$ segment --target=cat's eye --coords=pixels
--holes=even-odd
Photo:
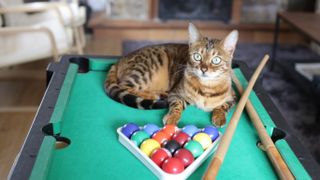
[[[217,56],[215,56],[214,58],[213,56],[212,63],[213,64],[217,65],[220,64],[221,60],[221,58]]]
[[[194,60],[199,61],[201,61],[202,57],[199,53],[194,53],[193,56]]]

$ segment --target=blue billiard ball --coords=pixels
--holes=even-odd
[[[213,142],[216,138],[217,140],[217,138],[219,135],[218,129],[215,127],[210,125],[208,126],[207,126],[204,128],[202,132],[203,132],[209,135]]]
[[[187,126],[183,127],[182,131],[187,134],[190,136],[188,137],[193,137],[194,135],[200,131],[195,125],[185,125]]]
[[[126,137],[130,138],[133,133],[139,130],[140,130],[138,125],[137,125],[133,123],[127,123],[129,124],[125,124],[122,128],[121,131]]]
[[[153,124],[146,124],[143,128],[143,130],[149,134],[151,136],[156,132],[160,130],[160,129],[157,125]]]

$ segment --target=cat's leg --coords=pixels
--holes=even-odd
[[[165,91],[156,91],[142,90],[138,90],[130,88],[127,88],[127,90],[130,94],[140,97],[144,99],[150,99],[154,100],[163,99],[167,99],[168,95]]]
[[[212,113],[212,123],[217,127],[221,127],[225,125],[226,123],[226,115],[229,110],[235,103],[235,101],[231,101],[227,102],[220,106],[215,108]]]
[[[160,99],[167,99],[168,97],[168,92],[166,91],[156,91],[155,93],[159,95]]]
[[[129,93],[135,96],[137,96],[144,99],[155,100],[162,99],[166,99],[168,95],[166,92],[167,91],[157,90],[150,90],[146,84],[134,84],[128,80],[127,79],[123,79],[119,84],[120,87]]]
[[[181,115],[184,109],[185,109],[186,103],[183,99],[177,96],[170,96],[169,94],[169,109],[168,113],[164,116],[163,121],[164,124],[170,124],[177,125],[181,117]]]
[[[155,100],[160,99],[160,95],[154,92],[146,90],[137,90],[132,88],[128,88],[127,90],[130,94],[140,97],[144,99],[148,99]]]

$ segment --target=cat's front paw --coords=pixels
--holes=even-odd
[[[212,117],[212,122],[215,126],[221,128],[219,127],[223,127],[226,123],[226,117],[225,113],[214,113]]]
[[[180,120],[180,115],[176,113],[169,113],[165,115],[163,119],[163,124],[166,125],[168,124],[177,125],[179,120]]]

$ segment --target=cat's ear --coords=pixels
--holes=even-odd
[[[226,52],[230,53],[231,57],[233,54],[234,50],[235,50],[238,39],[238,31],[236,30],[234,30],[231,32],[223,39],[222,44],[223,48]]]
[[[201,36],[201,35],[197,28],[191,23],[190,22],[188,27],[189,35],[189,44],[191,44],[199,40],[200,40]]]

